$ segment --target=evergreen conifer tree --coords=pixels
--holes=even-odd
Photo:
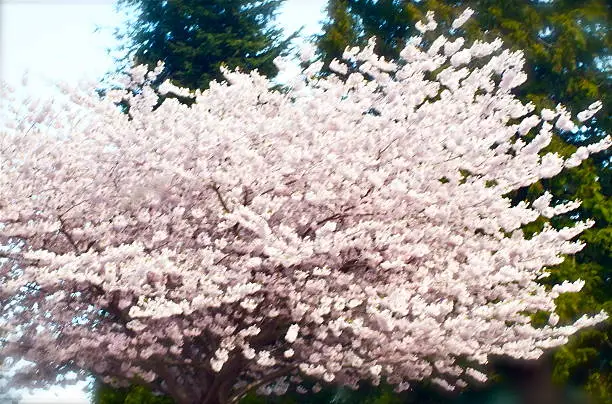
[[[164,73],[157,79],[161,82],[169,77],[177,86],[193,88],[207,88],[210,81],[223,79],[219,68],[224,65],[231,69],[239,66],[247,71],[256,69],[262,74],[272,77],[278,72],[273,62],[277,56],[287,53],[292,36],[284,38],[282,29],[273,25],[277,13],[284,0],[264,0],[260,1],[244,0],[120,0],[119,5],[125,8],[132,8],[136,10],[137,17],[130,23],[127,32],[122,35],[126,40],[127,58],[133,58],[135,64],[147,64],[153,67],[160,60],[165,63]]]

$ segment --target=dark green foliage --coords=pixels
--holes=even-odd
[[[168,397],[154,394],[147,388],[141,385],[135,385],[129,388],[123,389],[116,389],[103,385],[96,388],[93,401],[97,404],[173,404],[173,400]]]
[[[276,76],[277,70],[273,62],[275,57],[288,52],[289,41],[294,37],[283,38],[282,30],[272,24],[279,8],[284,0],[266,0],[260,1],[240,0],[120,0],[119,5],[127,9],[132,8],[136,10],[138,16],[130,25],[126,34],[128,57],[134,57],[135,64],[147,64],[153,68],[159,59],[165,61],[165,71],[159,78],[160,82],[170,77],[177,86],[193,88],[207,88],[211,80],[222,80],[220,69],[223,64],[232,69],[239,66],[244,70],[249,71],[256,69],[261,73],[269,77]]]
[[[328,0],[327,13],[329,17],[328,21],[324,23],[322,29],[323,33],[318,39],[317,45],[319,51],[323,57],[323,60],[326,65],[335,57],[342,54],[347,44],[356,44],[358,37],[358,31],[356,27],[357,22],[354,16],[349,12],[348,5],[348,0]]]

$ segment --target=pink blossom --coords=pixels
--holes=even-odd
[[[398,62],[376,56],[372,39],[364,49],[348,48],[344,55],[361,70],[345,77],[345,65],[335,61],[331,69],[341,74],[321,78],[319,62],[291,79],[287,91],[276,91],[274,82],[258,74],[224,70],[227,82],[213,82],[206,91],[177,88],[166,82],[160,91],[194,98],[190,107],[168,97],[162,102],[150,84],[163,68],[134,67],[130,84],[101,98],[92,91],[69,91],[70,98],[50,105],[32,103],[4,114],[0,129],[0,300],[0,327],[8,333],[0,343],[0,358],[26,359],[34,364],[11,382],[16,386],[42,386],[54,382],[58,371],[77,368],[125,386],[138,377],[183,404],[199,402],[223,385],[228,396],[257,381],[271,379],[261,392],[283,393],[299,374],[348,386],[387,379],[403,391],[411,382],[428,379],[448,390],[467,385],[465,379],[484,382],[490,356],[532,359],[567,341],[569,335],[606,319],[606,313],[583,317],[574,324],[558,326],[555,313],[558,294],[578,291],[583,282],[565,282],[548,290],[537,281],[584,244],[574,238],[594,223],[580,222],[561,230],[549,226],[527,239],[520,228],[542,217],[550,218],[578,207],[579,201],[554,205],[548,193],[529,203],[512,204],[507,194],[577,165],[590,155],[611,146],[610,138],[576,151],[569,159],[542,151],[554,135],[553,118],[559,130],[576,128],[564,107],[533,113],[534,105],[521,103],[510,90],[524,81],[523,54],[501,49],[501,41],[477,42],[462,50],[463,38],[450,42],[442,35],[428,49],[417,36],[409,41]],[[540,311],[551,312],[549,326],[533,327],[530,315]],[[417,27],[424,32],[437,28],[431,13]],[[119,100],[130,104],[129,116],[116,107]],[[595,103],[578,119],[586,119],[601,106]],[[480,58],[477,69],[467,63]]]

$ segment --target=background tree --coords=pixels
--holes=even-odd
[[[318,49],[326,66],[328,66],[332,59],[338,55],[342,55],[347,45],[358,45],[359,31],[356,27],[357,22],[355,16],[350,11],[348,4],[348,0],[329,0],[326,10],[329,19],[323,23],[322,30],[323,34],[319,36],[317,44]]]
[[[433,10],[442,25],[460,9],[468,6],[476,10],[476,15],[458,31],[469,40],[500,37],[511,48],[524,50],[527,61],[528,80],[516,93],[523,100],[532,102],[539,108],[553,108],[560,102],[576,112],[596,99],[603,100],[604,114],[585,122],[578,130],[564,131],[554,138],[548,149],[567,156],[578,147],[595,141],[611,131],[612,107],[610,36],[610,3],[604,0],[578,2],[561,0],[545,1],[512,0],[508,1],[438,1],[349,0],[335,3],[334,13],[328,12],[324,33],[318,37],[318,51],[323,60],[340,58],[345,47],[355,38],[362,43],[372,36],[377,36],[377,51],[389,58],[397,57],[408,37],[417,33],[412,23],[415,17],[422,18],[427,10]],[[577,215],[595,219],[597,224],[581,237],[589,244],[586,249],[557,268],[553,280],[586,278],[586,287],[580,294],[561,298],[562,316],[567,319],[575,317],[580,310],[596,311],[601,308],[612,310],[612,186],[610,155],[608,151],[590,162],[551,181],[543,181],[514,195],[514,201],[532,200],[548,188],[559,201],[578,198],[584,202]],[[599,401],[612,403],[612,325],[592,330],[573,339],[571,344],[558,350],[554,357],[554,378],[559,382],[570,381],[584,385]],[[344,41],[342,37],[328,34],[339,28],[352,30]],[[347,26],[346,20],[355,21]],[[336,22],[337,15],[343,16]]]
[[[160,82],[168,78],[181,87],[206,89],[210,81],[223,79],[219,68],[224,65],[232,69],[238,66],[247,71],[256,69],[268,77],[275,77],[277,69],[273,62],[275,58],[288,52],[290,43],[295,34],[285,39],[282,29],[273,24],[277,13],[284,0],[264,0],[260,1],[246,0],[120,0],[118,4],[125,9],[135,10],[137,16],[131,22],[121,37],[125,42],[126,58],[122,61],[128,63],[133,59],[135,64],[147,64],[153,68],[159,60],[164,61],[166,67],[158,80]]]

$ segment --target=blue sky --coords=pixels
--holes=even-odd
[[[116,47],[118,43],[113,36],[113,29],[124,21],[124,16],[115,11],[114,1],[108,0],[0,0],[0,78],[14,86],[20,86],[24,73],[28,71],[29,90],[44,96],[54,96],[54,84],[60,81],[75,85],[82,80],[98,80],[113,67],[113,57],[107,53],[107,49]],[[327,0],[287,0],[280,12],[278,22],[288,32],[292,32],[304,25],[303,36],[309,36],[318,32]],[[65,389],[54,388],[25,395],[21,404],[80,404],[89,401],[81,387]]]

